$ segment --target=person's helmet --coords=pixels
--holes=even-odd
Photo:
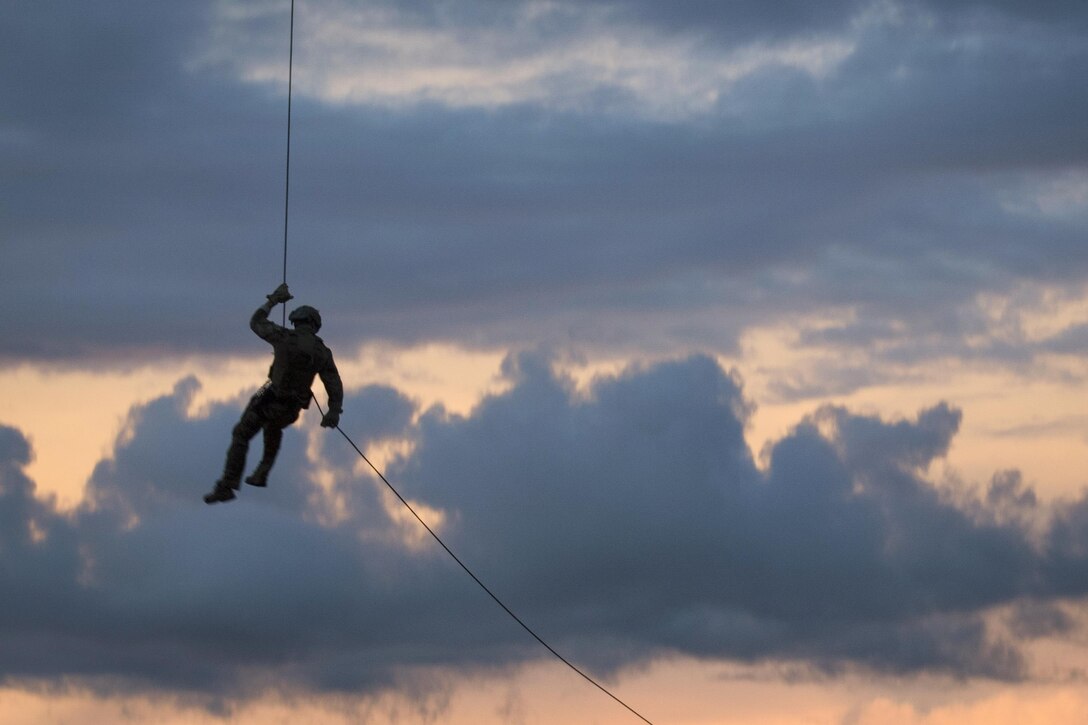
[[[291,312],[288,318],[294,325],[305,324],[311,326],[316,333],[321,327],[322,323],[320,315],[317,309],[307,305],[302,305]]]

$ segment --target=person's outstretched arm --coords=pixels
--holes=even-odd
[[[338,426],[340,416],[342,412],[343,396],[343,385],[333,358],[330,351],[327,364],[318,372],[328,396],[328,410],[323,417],[321,423],[322,427],[334,428]]]

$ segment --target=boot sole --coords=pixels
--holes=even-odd
[[[221,502],[227,502],[235,499],[236,497],[232,490],[225,493],[215,492],[208,494],[203,497],[204,502],[209,505]]]

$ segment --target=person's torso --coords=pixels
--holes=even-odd
[[[314,334],[289,329],[286,335],[274,344],[274,358],[268,377],[277,396],[297,398],[300,403],[308,402],[311,388],[314,378],[326,365],[329,353],[322,340]]]

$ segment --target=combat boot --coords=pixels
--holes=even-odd
[[[221,502],[226,502],[236,498],[234,491],[238,484],[233,485],[229,482],[221,480],[216,483],[214,490],[203,497],[205,503],[210,504]]]
[[[271,464],[266,464],[262,461],[255,469],[251,475],[245,478],[245,482],[250,485],[257,487],[267,487],[267,479],[271,469]]]

